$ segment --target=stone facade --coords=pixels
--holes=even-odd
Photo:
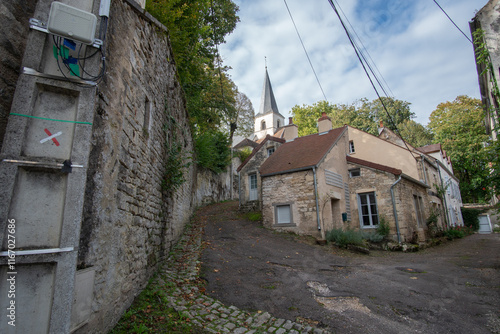
[[[193,152],[193,143],[182,91],[176,76],[176,71],[166,29],[132,1],[112,1],[107,44],[107,75],[99,90],[98,107],[94,117],[94,125],[91,150],[78,262],[80,269],[89,267],[95,269],[95,281],[91,316],[87,325],[81,328],[81,332],[105,332],[112,327],[142,289],[181,234],[194,209],[201,204],[228,199],[230,195],[230,174],[216,175],[207,171],[196,170],[195,165],[191,165],[184,170],[185,181],[175,190],[162,188],[165,170],[165,163],[169,147],[180,144],[182,152]]]
[[[311,235],[319,239],[325,239],[326,232],[334,228],[342,227],[342,214],[348,211],[346,202],[347,172],[346,155],[348,148],[348,134],[345,130],[332,145],[329,151],[325,153],[318,165],[305,170],[295,171],[262,177],[262,206],[263,222],[265,226],[278,230],[293,232],[299,234]],[[289,224],[279,224],[277,209],[282,206],[290,206],[291,219]],[[332,178],[336,181],[331,182]]]
[[[243,211],[252,211],[261,210],[262,189],[263,189],[261,178],[259,174],[259,169],[262,164],[269,156],[269,150],[275,151],[285,140],[277,138],[267,135],[265,139],[255,148],[250,156],[237,169],[238,173],[239,194],[240,210]],[[252,198],[250,195],[250,175],[255,175],[257,186]]]

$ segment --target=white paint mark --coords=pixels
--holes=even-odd
[[[40,143],[43,143],[52,139],[58,136],[62,135],[62,132],[58,132],[54,134],[41,140],[40,139]]]

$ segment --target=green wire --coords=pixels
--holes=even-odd
[[[92,123],[90,122],[71,121],[67,120],[63,120],[46,118],[28,115],[15,113],[10,113],[10,115],[13,115],[25,117],[38,119],[52,121],[61,122],[74,123],[79,124],[83,124],[92,125]]]

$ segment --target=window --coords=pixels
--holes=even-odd
[[[269,148],[267,150],[267,156],[269,157],[275,152],[275,148],[273,147]]]
[[[249,186],[250,184],[249,193],[249,199],[250,201],[254,201],[258,199],[257,186],[257,176],[256,174],[253,174],[249,175]]]
[[[277,224],[292,224],[291,208],[289,204],[287,205],[278,205],[275,207],[276,223]]]
[[[261,123],[261,130],[265,130],[266,128],[266,122],[263,120]]]
[[[349,177],[351,178],[355,177],[359,177],[360,175],[360,169],[358,168],[354,169],[349,170]]]
[[[353,143],[353,141],[349,141],[349,153],[355,153],[354,141]]]
[[[280,120],[277,120],[277,128],[281,127],[280,126]]]
[[[379,222],[378,215],[376,200],[375,192],[366,193],[358,194],[358,198],[360,221],[362,228],[369,228],[378,226]]]
[[[424,222],[423,215],[423,205],[422,198],[421,196],[413,195],[416,214],[418,227],[423,227]]]

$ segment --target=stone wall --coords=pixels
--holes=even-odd
[[[26,0],[9,0],[0,2],[0,31],[3,31],[0,35],[0,149],[2,145],[8,118],[17,81],[19,76],[22,59],[26,45],[26,41],[29,30],[29,19],[33,16],[36,5],[36,1]]]
[[[185,181],[176,190],[162,188],[169,146],[180,144],[187,158],[194,149],[183,94],[178,82],[166,29],[147,14],[133,0],[112,1],[107,39],[107,73],[103,83],[99,86],[98,105],[95,115],[84,208],[84,219],[82,223],[78,261],[79,269],[92,268],[95,272],[92,312],[87,325],[81,328],[80,332],[105,332],[112,327],[146,284],[179,237],[195,208],[204,203],[228,199],[230,191],[228,175],[218,176],[206,171],[197,171],[193,164],[184,169]]]
[[[390,227],[390,237],[397,242],[397,231],[390,188],[398,180],[398,176],[390,173],[360,166],[355,164],[349,164],[348,168],[360,168],[361,176],[355,177],[349,179],[352,218],[351,227],[359,229],[361,225],[359,216],[357,195],[361,193],[375,192],[379,219],[385,219],[388,223]],[[429,211],[429,196],[427,193],[427,188],[406,178],[402,178],[394,188],[395,200],[397,211],[399,228],[401,237],[401,241],[406,242],[419,240],[424,241],[426,228],[425,223],[421,226],[418,226],[413,195],[417,195],[422,197],[424,219],[428,217]]]
[[[262,191],[263,205],[262,210],[264,226],[278,230],[285,231],[290,231],[301,234],[312,235],[316,237],[321,237],[317,227],[316,202],[314,190],[314,182],[313,169],[304,171],[265,177],[262,178]],[[275,223],[275,205],[289,204],[291,206],[292,218],[292,222],[291,226],[281,226]]]

